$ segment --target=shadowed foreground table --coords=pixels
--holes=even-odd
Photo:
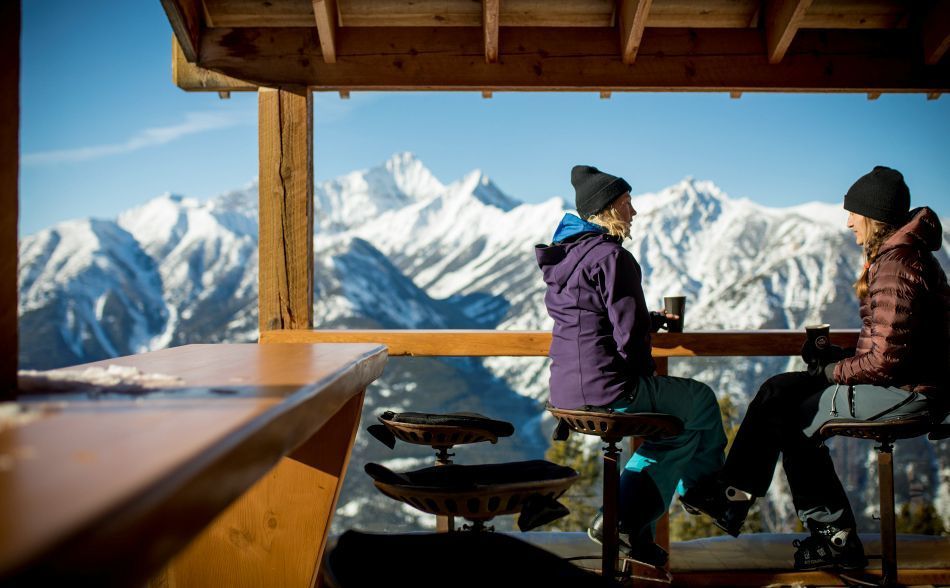
[[[120,365],[181,378],[181,385],[142,395],[116,393],[20,398],[18,414],[0,427],[0,584],[15,585],[67,580],[98,585],[128,585],[150,579],[152,585],[310,585],[315,576],[355,436],[366,386],[381,374],[387,357],[384,347],[372,344],[246,344],[242,345],[192,345],[89,364],[93,366]]]

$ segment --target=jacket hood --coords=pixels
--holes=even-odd
[[[577,267],[591,250],[610,242],[616,244],[616,240],[603,232],[594,233],[589,231],[582,231],[590,235],[568,242],[558,242],[551,245],[536,245],[535,249],[537,261],[542,272],[545,283],[559,292],[564,288]]]
[[[937,251],[942,247],[943,233],[941,222],[935,213],[928,207],[921,207],[911,211],[909,215],[910,219],[907,223],[896,231],[881,247],[880,253],[898,246],[911,246],[927,251]]]
[[[586,221],[573,214],[567,213],[562,219],[556,229],[551,243],[557,244],[577,235],[587,232],[602,233],[607,231],[599,225],[592,223]]]

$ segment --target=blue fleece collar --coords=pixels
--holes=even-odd
[[[599,225],[592,223],[586,221],[573,214],[567,213],[560,222],[553,236],[552,243],[558,243],[576,235],[587,232],[606,233],[606,229]]]

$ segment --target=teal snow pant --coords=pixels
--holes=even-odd
[[[675,416],[683,422],[684,429],[679,435],[665,439],[645,440],[627,463],[621,475],[619,517],[621,531],[637,535],[649,531],[651,539],[655,521],[668,510],[675,491],[684,492],[702,479],[717,474],[724,463],[724,451],[727,441],[716,396],[710,387],[696,380],[668,376],[638,377],[626,393],[608,406],[618,412],[627,413],[653,412]]]

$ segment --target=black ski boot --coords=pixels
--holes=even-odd
[[[689,488],[684,495],[680,496],[680,501],[687,512],[694,515],[705,514],[711,517],[719,528],[734,537],[738,537],[742,527],[755,498],[750,494],[718,480],[710,479]]]
[[[853,570],[866,568],[868,562],[863,550],[863,546],[853,525],[849,527],[839,526],[835,523],[823,523],[808,519],[807,524],[810,531],[810,536],[802,540],[795,540],[792,545],[798,549],[794,555],[794,564],[796,570],[810,570],[835,567],[844,570]]]

